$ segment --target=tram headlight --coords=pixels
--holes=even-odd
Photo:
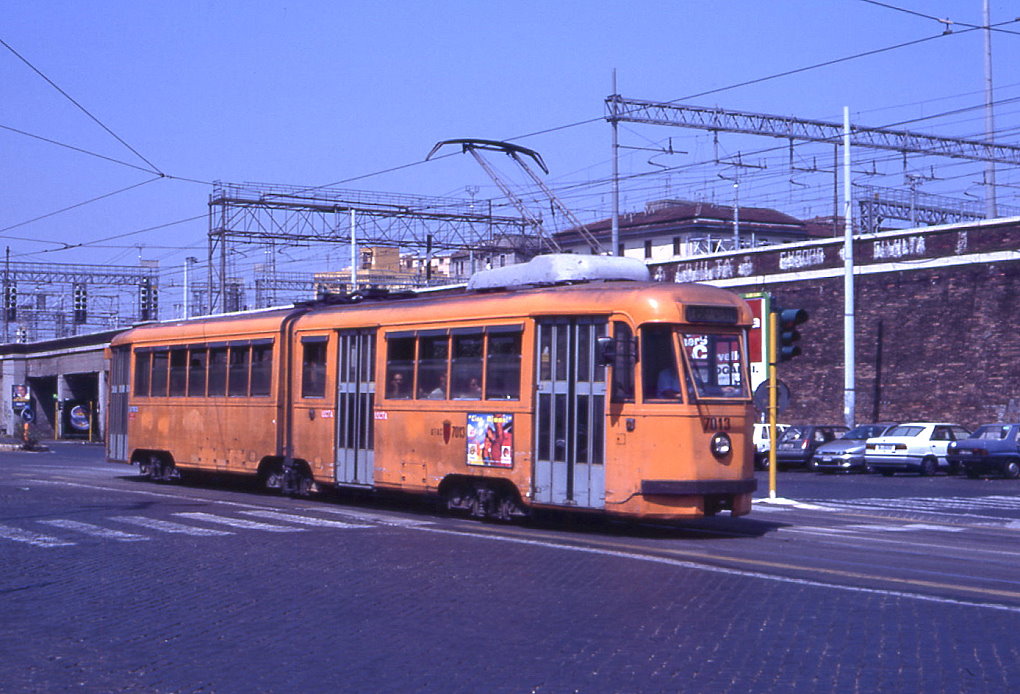
[[[718,432],[712,437],[710,447],[714,456],[721,459],[729,455],[732,449],[732,443],[730,437],[725,432]]]

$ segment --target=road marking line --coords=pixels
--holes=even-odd
[[[411,519],[389,516],[379,513],[375,513],[342,509],[324,508],[316,508],[315,510],[323,512],[352,518],[363,521],[372,522],[384,525],[407,527],[416,527],[433,525],[435,521]]]
[[[352,529],[377,527],[369,524],[358,524],[319,518],[303,516],[267,510],[249,510],[238,512],[244,515],[259,517],[274,520],[289,522],[305,525],[319,527]]]
[[[0,525],[0,538],[27,543],[34,546],[48,548],[66,546],[72,546],[77,543],[61,540],[54,537],[16,528]]]
[[[150,539],[149,537],[106,528],[92,524],[68,519],[52,519],[48,520],[42,520],[38,522],[60,528],[77,531],[87,535],[108,539],[123,541],[145,541]]]
[[[259,522],[227,517],[201,512],[182,512],[173,514],[173,515],[196,520],[246,529],[270,532],[304,532],[305,528],[288,527]]]
[[[997,603],[984,603],[896,590],[880,589],[785,576],[746,569],[726,567],[655,555],[645,555],[626,550],[579,546],[547,541],[514,537],[491,533],[477,533],[430,527],[414,528],[419,531],[453,535],[578,552],[588,554],[616,557],[663,564],[700,571],[753,578],[775,582],[808,586],[857,593],[898,597],[933,603],[994,610],[1020,614],[1020,606]],[[858,579],[877,580],[931,588],[961,590],[990,596],[1020,599],[1020,592],[975,588],[953,584],[946,584],[908,579],[900,579],[832,569],[826,569],[759,560],[735,558],[681,550],[673,550],[666,553],[716,561],[726,561],[779,569],[815,572]],[[615,543],[603,543],[612,546],[629,547]]]
[[[194,536],[222,536],[235,534],[229,531],[191,526],[174,522],[140,516],[117,516],[110,519],[113,520],[135,525],[162,532],[176,534],[184,534]]]
[[[885,532],[901,532],[922,531],[926,530],[944,532],[963,532],[965,528],[956,526],[938,525],[919,523],[910,523],[903,525],[897,525],[859,524],[845,526],[857,530]]]

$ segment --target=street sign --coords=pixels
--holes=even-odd
[[[764,381],[755,388],[753,395],[753,401],[756,408],[759,412],[767,412],[769,403],[769,396],[768,381]],[[783,412],[788,406],[790,398],[790,391],[787,385],[781,381],[777,381],[777,412]]]

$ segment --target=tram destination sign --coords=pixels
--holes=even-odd
[[[698,305],[687,305],[685,308],[685,317],[688,322],[695,323],[700,323],[723,324],[732,325],[738,323],[738,312],[736,307],[730,306]]]

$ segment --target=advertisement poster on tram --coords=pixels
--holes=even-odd
[[[467,465],[509,468],[513,467],[513,414],[469,413],[467,417]]]

